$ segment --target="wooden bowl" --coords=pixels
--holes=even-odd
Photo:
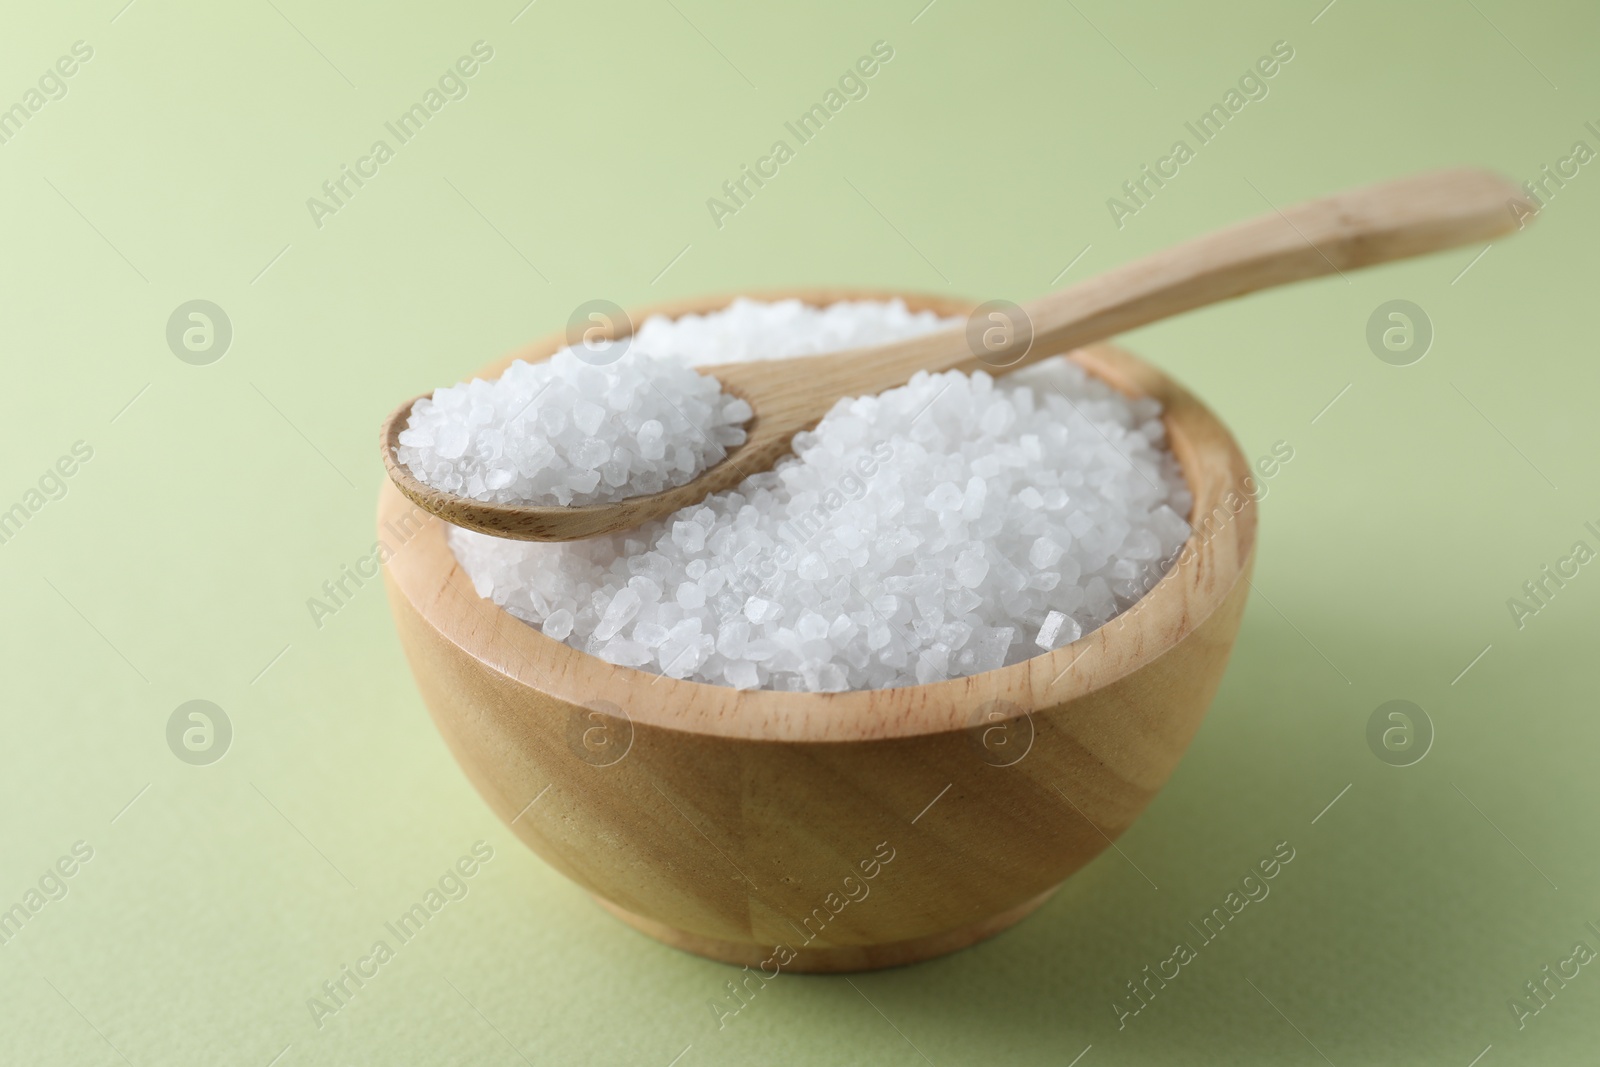
[[[1163,404],[1170,442],[1194,496],[1193,534],[1172,570],[1126,613],[1071,645],[1002,669],[930,685],[829,694],[734,690],[617,667],[550,638],[478,595],[446,545],[444,524],[411,504],[385,479],[379,501],[379,535],[392,552],[384,573],[401,642],[429,711],[458,761],[495,813],[531,848],[628,924],[672,946],[766,972],[865,970],[919,961],[967,946],[1018,922],[1126,830],[1163,785],[1189,743],[1219,684],[1246,599],[1258,520],[1246,461],[1224,425],[1161,371],[1105,344],[1071,356],[1124,393],[1152,395]],[[962,316],[968,301],[877,292],[815,290],[761,295],[797,296],[811,304],[903,296],[911,307]],[[565,342],[556,334],[481,372],[494,378],[512,358],[545,359]],[[639,312],[703,312],[727,305],[723,297],[687,301]]]

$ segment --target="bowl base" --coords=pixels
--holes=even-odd
[[[963,949],[1004,931],[1043,905],[1059,889],[1059,884],[1036,897],[974,923],[932,935],[888,943],[794,949],[795,957],[781,969],[798,973],[844,973],[876,970],[924,961]],[[607,911],[635,929],[667,945],[723,963],[754,968],[773,964],[773,946],[717,939],[681,930],[629,911],[597,895],[593,898]]]

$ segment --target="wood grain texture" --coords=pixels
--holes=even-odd
[[[1196,308],[1275,286],[1483,241],[1516,231],[1520,222],[1507,205],[1524,194],[1508,180],[1487,171],[1460,169],[1414,175],[1294,205],[1168,248],[1022,306],[1023,319],[986,345],[963,329],[942,331],[875,348],[815,356],[698,368],[754,408],[746,442],[688,484],[614,503],[576,507],[493,505],[433,489],[416,479],[393,455],[414,400],[398,407],[380,430],[380,446],[388,475],[408,498],[457,525],[502,536],[533,540],[573,540],[637,526],[735,486],[749,475],[768,469],[786,452],[795,433],[814,426],[841,396],[873,395],[906,382],[918,371],[986,370],[995,375]]]
[[[638,929],[680,948],[756,969],[843,971],[901,964],[956,950],[1018,921],[1129,826],[1164,784],[1190,741],[1220,681],[1246,599],[1256,536],[1257,508],[1245,489],[1249,468],[1225,427],[1191,395],[1151,366],[1112,346],[1098,346],[1071,356],[1124,393],[1153,395],[1163,403],[1170,441],[1195,497],[1193,536],[1174,569],[1128,612],[1071,645],[1004,669],[930,685],[832,694],[738,691],[615,667],[548,637],[478,596],[445,544],[444,525],[385,484],[379,498],[379,536],[398,546],[384,568],[401,643],[430,713],[462,768],[496,814],[533,850]],[[795,294],[819,302],[894,294],[815,291]],[[910,296],[911,305],[961,314],[968,304]],[[725,297],[674,304],[678,312],[723,307]],[[518,354],[552,351],[559,336]]]

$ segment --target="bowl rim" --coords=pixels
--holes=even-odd
[[[624,717],[637,726],[751,741],[842,742],[904,738],[991,726],[1013,718],[1057,711],[1138,671],[1189,637],[1218,609],[1248,570],[1256,540],[1257,502],[1249,491],[1251,470],[1227,427],[1193,395],[1160,370],[1110,343],[1066,353],[1069,358],[1126,395],[1147,395],[1161,401],[1168,440],[1193,496],[1191,533],[1173,566],[1138,601],[1114,619],[1072,643],[1004,668],[935,683],[837,693],[742,690],[617,666],[554,639],[479,594],[446,543],[446,523],[411,504],[386,477],[378,499],[379,536],[401,541],[382,565],[392,595],[404,597],[437,636],[507,682],[580,708]],[[795,288],[682,298],[629,310],[628,330],[652,315],[676,316],[724,308],[739,296],[768,301],[796,298],[813,307],[844,300],[903,300],[912,311],[932,310],[943,316],[966,316],[976,301],[896,290],[842,288]],[[567,341],[563,330],[535,340],[481,369],[474,377],[496,377],[516,359],[546,359]],[[1220,515],[1223,521],[1205,529],[1194,519]]]

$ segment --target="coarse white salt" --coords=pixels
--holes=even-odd
[[[658,355],[679,355],[693,366],[782,358],[872,346],[923,334],[959,324],[961,320],[944,320],[931,311],[911,312],[902,301],[841,301],[824,308],[809,307],[796,299],[762,302],[740,297],[724,309],[705,314],[690,314],[674,319],[654,315],[638,326],[631,349]]]
[[[793,455],[730,490],[635,530],[567,544],[511,541],[451,528],[449,543],[478,592],[557,639],[619,665],[737,688],[826,691],[922,684],[999,668],[1079,639],[1130,606],[1165,573],[1189,534],[1190,493],[1166,444],[1158,403],[1147,398],[1128,400],[1065,359],[1055,358],[995,381],[985,373],[924,375],[881,395],[840,400],[814,431],[796,436]],[[842,303],[823,309],[740,300],[723,312],[644,322],[634,342],[638,355],[697,364],[766,358],[876,344],[960,324],[890,303]],[[667,445],[679,446],[678,435],[663,421]]]
[[[753,414],[745,401],[726,395],[713,378],[695,372],[681,356],[638,353],[631,347],[610,360],[602,344],[586,359],[568,347],[542,363],[515,362],[493,383],[479,379],[435,391],[431,398],[418,399],[398,440],[397,458],[421,481],[435,488],[482,501],[509,504],[570,506],[610,502],[682,485],[722,459],[727,449],[745,442],[743,425]]]
[[[1068,644],[1078,639],[1081,635],[1081,625],[1073,618],[1058,610],[1049,610],[1034,641],[1037,646],[1048,651]]]

